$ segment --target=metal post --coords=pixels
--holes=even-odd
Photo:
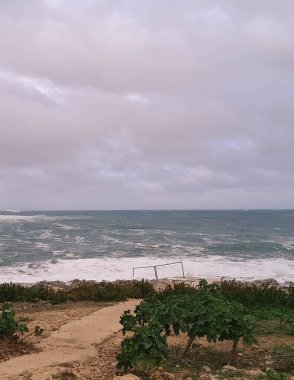
[[[158,275],[156,266],[154,266],[155,277],[157,281],[158,279]]]
[[[182,261],[176,261],[178,262],[174,262],[165,264],[159,264],[155,266],[153,265],[138,267],[133,267],[133,278],[135,274],[135,269],[152,268],[154,269],[155,277],[157,281],[159,279],[157,269],[157,267],[161,267],[163,266],[176,264],[180,263],[181,265],[182,271],[182,275],[184,279],[185,275],[183,263]]]
[[[183,264],[182,260],[181,262],[182,271],[183,275],[183,279],[185,276]]]

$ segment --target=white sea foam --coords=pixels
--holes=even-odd
[[[35,245],[35,247],[42,250],[47,251],[49,250],[49,245],[45,243],[40,242],[36,242]]]
[[[12,215],[0,215],[0,222],[13,222],[24,221],[33,222],[41,220],[52,221],[56,220],[58,217],[56,216],[52,217],[54,216],[38,215],[22,215],[14,214]]]
[[[73,230],[77,228],[75,226],[71,226],[67,224],[65,224],[59,223],[58,226],[59,227],[64,230]]]
[[[65,254],[67,252],[64,250],[54,250],[53,253],[54,256],[61,256]]]
[[[15,282],[28,283],[37,282],[43,280],[58,280],[69,281],[75,278],[86,279],[103,280],[132,279],[132,268],[150,265],[155,265],[172,262],[181,258],[179,257],[173,257],[168,260],[155,257],[140,257],[138,258],[102,258],[80,259],[61,259],[56,262],[42,262],[27,264],[11,267],[0,267],[0,282]],[[249,260],[245,261],[240,259],[232,260],[219,256],[202,256],[195,259],[183,260],[184,268],[187,274],[194,276],[210,278],[211,277],[227,276],[239,279],[246,278],[250,279],[263,278],[274,278],[281,282],[288,281],[294,281],[294,261],[283,259],[271,259]],[[178,264],[170,266],[158,268],[158,273],[160,277],[175,277],[181,275],[181,266]],[[154,272],[153,268],[135,269],[135,278],[144,278],[149,279],[154,278]]]
[[[0,215],[0,222],[6,222],[13,221],[11,222],[20,221],[24,221],[22,220],[30,221],[35,219],[35,217],[33,216],[14,215],[13,215]]]
[[[53,235],[52,230],[46,230],[42,232],[39,237],[41,239],[48,239],[52,237]]]
[[[285,249],[289,251],[290,251],[294,250],[294,241],[287,241],[289,242],[284,242],[280,244],[283,246],[284,250]]]

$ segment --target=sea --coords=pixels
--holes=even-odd
[[[44,280],[48,281],[81,279],[102,281],[103,280],[154,278],[155,274],[153,266],[158,265],[157,272],[159,277],[182,277],[182,261],[185,276],[206,277],[229,277],[239,279],[250,279],[273,278],[281,282],[294,281],[294,210],[228,210],[226,211],[50,211],[26,212],[4,211],[0,212],[0,283],[6,282],[33,283]]]

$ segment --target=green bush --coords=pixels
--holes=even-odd
[[[260,287],[249,284],[243,283],[239,283],[235,281],[224,281],[221,285],[221,290],[225,297],[230,299],[234,299],[243,304],[249,307],[260,306],[267,306],[277,307],[281,306],[288,307],[294,307],[294,295],[293,288],[289,288],[288,292],[278,287],[274,286],[266,286]]]
[[[0,317],[0,339],[10,339],[14,338],[17,339],[21,336],[24,340],[25,337],[24,334],[29,332],[27,324],[20,322],[15,319],[15,312],[11,305],[6,303],[2,305]],[[39,326],[36,326],[33,334],[37,336],[41,335],[43,331]],[[32,335],[28,334],[27,336]]]
[[[269,380],[288,380],[289,378],[286,374],[278,372],[274,370],[270,370],[266,372],[266,379]]]
[[[137,362],[131,362],[129,358],[133,355],[137,357],[140,347],[140,360],[151,365],[154,361],[154,357],[159,358],[167,354],[167,350],[162,351],[158,349],[166,338],[173,332],[177,335],[181,332],[187,335],[188,340],[183,355],[188,351],[196,337],[206,337],[208,341],[215,341],[232,340],[232,351],[231,362],[234,359],[238,342],[241,337],[246,344],[251,344],[255,341],[254,332],[254,321],[249,312],[244,306],[233,300],[227,300],[222,294],[217,287],[208,285],[206,282],[202,282],[199,288],[193,290],[181,287],[171,288],[157,294],[151,294],[136,308],[133,315],[128,309],[122,316],[120,322],[123,327],[123,333],[129,331],[134,334],[132,338],[127,337],[122,343],[121,352],[118,357],[120,367],[134,366]],[[152,328],[153,334],[152,357],[148,349],[143,352],[144,342],[139,340]]]
[[[159,364],[166,356],[168,351],[166,337],[161,335],[162,330],[160,324],[153,320],[147,325],[134,327],[133,332],[134,332],[133,336],[124,339],[121,344],[121,352],[117,355],[118,363],[118,367],[124,369],[136,367],[142,369],[148,369]]]
[[[53,304],[58,304],[66,302],[69,300],[76,301],[122,301],[128,298],[142,298],[154,291],[152,285],[148,282],[143,280],[141,281],[124,281],[110,282],[90,283],[86,281],[81,281],[76,287],[61,289],[58,290],[42,284],[38,284],[28,287],[17,284],[9,283],[0,284],[0,302],[36,302],[40,300],[51,302]]]

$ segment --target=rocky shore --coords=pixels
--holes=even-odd
[[[82,285],[109,284],[107,283],[126,284],[131,284],[133,280],[100,281],[92,280],[73,279],[73,280],[67,282],[59,281],[60,280],[52,281],[43,281],[35,283],[25,283],[21,285],[26,286],[31,286],[38,285],[56,289],[61,290],[68,290],[76,288]],[[288,282],[280,283],[275,279],[271,278],[251,280],[245,280],[247,279],[240,280],[230,277],[217,277],[213,278],[204,278],[209,283],[221,284],[223,282],[233,282],[237,284],[250,286],[261,287],[270,287],[287,288],[290,286],[294,286],[294,283]],[[183,284],[194,287],[198,286],[201,279],[204,279],[201,277],[179,277],[175,278],[164,278],[156,280],[145,281],[148,282],[157,290],[159,289],[163,289],[168,286],[172,286],[172,287],[176,284]]]

